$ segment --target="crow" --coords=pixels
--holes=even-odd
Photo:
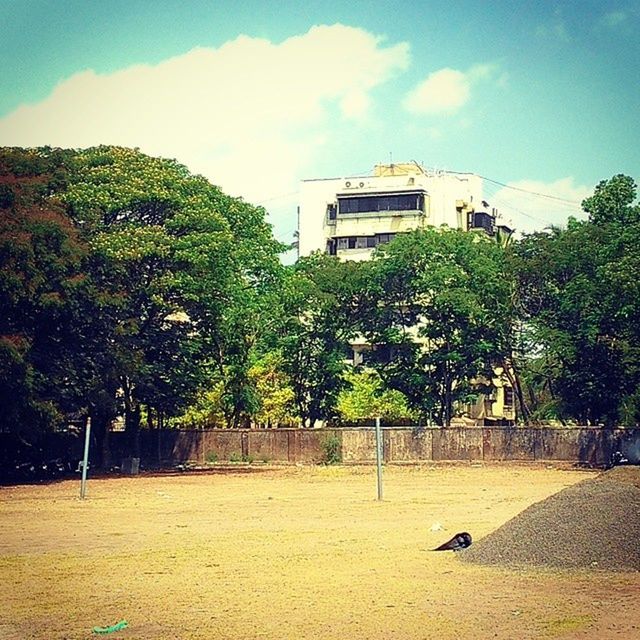
[[[436,548],[432,551],[442,551],[449,550],[458,551],[464,549],[468,547],[472,544],[472,538],[470,534],[466,532],[462,532],[457,534],[447,542]]]

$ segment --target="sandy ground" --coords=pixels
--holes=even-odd
[[[589,472],[539,466],[456,466],[384,468],[384,501],[377,502],[375,467],[271,467],[127,478],[90,479],[87,499],[80,501],[78,481],[0,489],[0,639],[90,639],[92,628],[127,619],[129,627],[105,638],[154,639],[417,639],[640,638],[640,573],[515,571],[462,564],[453,552],[435,553],[429,550],[463,529],[479,539],[531,504],[589,476]],[[442,522],[446,531],[430,532],[433,523]]]

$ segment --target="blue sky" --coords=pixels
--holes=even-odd
[[[151,154],[174,157],[234,195],[265,205],[278,238],[289,241],[296,224],[297,191],[300,179],[368,174],[377,162],[417,160],[428,167],[485,175],[486,196],[520,231],[563,223],[598,181],[622,172],[639,179],[640,7],[635,0],[509,1],[307,2],[216,2],[208,0],[0,0],[0,145],[83,147],[101,143],[131,145]]]

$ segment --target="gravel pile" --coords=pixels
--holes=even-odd
[[[640,571],[640,467],[618,467],[568,488],[528,508],[498,529],[459,553],[461,559],[466,562],[512,567],[535,566],[558,568],[585,568],[624,571]]]

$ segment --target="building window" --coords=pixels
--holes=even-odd
[[[380,212],[401,211],[415,211],[424,212],[424,208],[425,200],[423,192],[412,192],[414,193],[392,194],[362,195],[344,196],[338,196],[338,214],[345,214],[374,213]]]
[[[503,387],[504,393],[504,402],[505,408],[509,408],[513,407],[514,403],[514,396],[513,387]]]
[[[379,244],[385,244],[391,242],[394,238],[396,234],[394,233],[385,233],[381,234],[378,234],[376,237],[378,245]]]
[[[394,233],[385,233],[372,236],[355,236],[338,238],[327,242],[327,253],[331,254],[331,250],[336,251],[343,251],[351,249],[372,249],[381,244],[385,244],[391,241],[397,235]]]
[[[494,217],[486,212],[469,213],[469,229],[483,229],[488,235],[493,235],[494,231]]]
[[[327,207],[327,220],[328,222],[332,222],[336,220],[337,214],[337,205],[335,204],[328,204]]]

